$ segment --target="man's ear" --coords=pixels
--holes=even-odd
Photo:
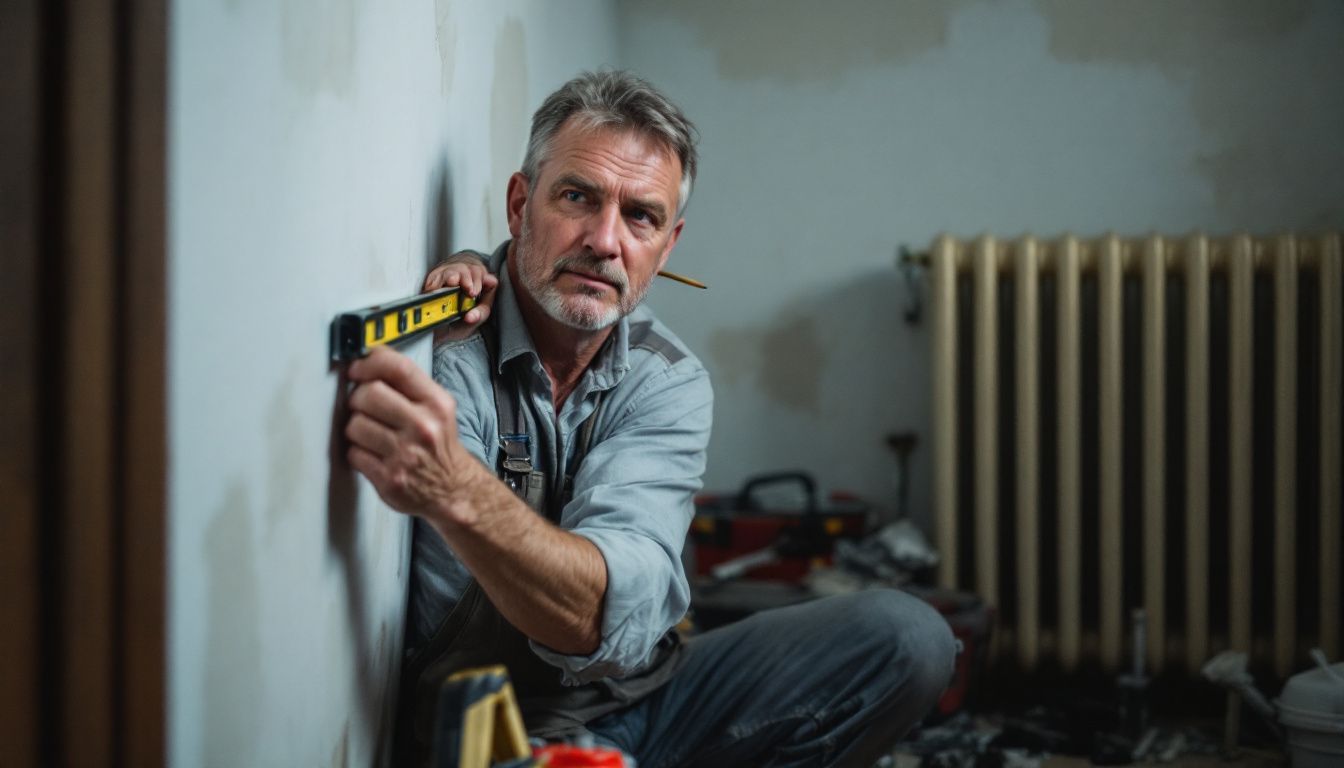
[[[660,257],[656,271],[661,271],[664,267],[678,239],[684,225],[684,218],[677,221],[671,232],[666,245]]]
[[[508,181],[506,197],[506,208],[509,230],[512,238],[517,239],[521,234],[524,209],[529,197],[529,178],[520,172],[515,172]]]

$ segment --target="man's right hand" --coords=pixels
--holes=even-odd
[[[421,291],[428,292],[454,286],[460,287],[470,296],[477,300],[477,304],[461,320],[435,332],[435,342],[460,340],[470,335],[490,316],[499,279],[489,272],[485,264],[474,252],[460,251],[452,255],[428,272]]]

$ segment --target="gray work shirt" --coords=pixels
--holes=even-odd
[[[697,358],[643,305],[620,321],[556,417],[549,382],[521,314],[504,262],[507,242],[491,256],[491,269],[500,279],[492,322],[498,323],[500,370],[510,365],[518,388],[535,467],[552,470],[561,456],[560,475],[571,473],[579,428],[594,410],[599,391],[606,400],[595,424],[591,448],[575,475],[573,499],[562,509],[560,527],[591,540],[604,557],[608,575],[599,648],[588,656],[562,655],[534,641],[530,645],[541,658],[561,669],[567,685],[626,675],[646,664],[657,640],[685,614],[691,598],[680,552],[694,511],[693,495],[700,489],[712,417],[712,392],[707,372]],[[479,332],[461,341],[438,344],[433,353],[433,375],[456,399],[459,436],[463,445],[494,472],[498,469],[499,434],[486,345]],[[424,520],[415,520],[407,648],[414,649],[428,639],[451,610],[472,578],[444,540]],[[631,347],[631,327],[651,321],[652,342]]]

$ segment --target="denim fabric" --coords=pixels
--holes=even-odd
[[[849,766],[867,768],[883,755],[931,709],[952,677],[956,644],[946,621],[924,601],[897,590],[878,589],[766,611],[691,639],[685,664],[672,681],[634,706],[590,723],[588,729],[597,743],[619,749],[636,758],[640,768],[783,766]]]

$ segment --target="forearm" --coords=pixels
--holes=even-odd
[[[477,463],[462,487],[436,514],[427,516],[506,619],[531,639],[562,654],[585,655],[594,652],[601,642],[602,607],[607,585],[606,563],[597,547],[585,538],[557,528],[529,508],[482,465]]]

